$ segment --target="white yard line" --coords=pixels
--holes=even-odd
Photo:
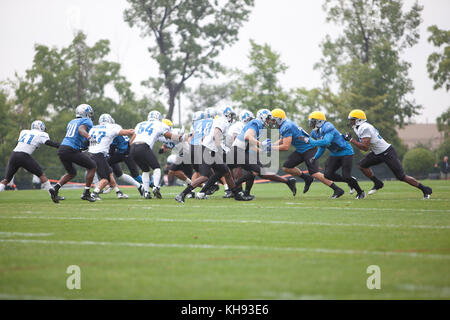
[[[0,239],[0,243],[38,244],[55,245],[97,246],[115,246],[136,247],[159,248],[202,249],[207,249],[242,250],[249,250],[253,251],[258,250],[268,251],[289,252],[315,253],[330,254],[364,255],[393,256],[415,258],[450,260],[450,255],[436,254],[427,254],[410,252],[378,251],[343,249],[313,248],[289,247],[274,247],[258,246],[236,245],[221,245],[199,244],[176,244],[152,243],[118,242],[96,241],[82,241],[60,240],[41,240],[19,239]]]
[[[0,236],[16,236],[33,237],[43,237],[52,235],[52,233],[31,233],[13,232],[0,232]]]
[[[307,225],[319,226],[342,227],[358,227],[381,228],[402,228],[425,229],[430,229],[443,230],[450,229],[450,226],[446,225],[413,225],[379,224],[347,223],[312,222],[294,221],[270,220],[242,220],[220,219],[192,219],[180,218],[182,219],[174,218],[146,218],[124,217],[85,217],[39,216],[0,216],[0,219],[27,219],[50,220],[76,220],[99,221],[138,221],[188,223],[219,223],[242,224],[261,224],[300,225],[298,226]]]
[[[0,299],[9,300],[7,299],[14,300],[66,300],[65,298],[57,297],[38,296],[34,295],[27,295],[29,294],[22,295],[16,294],[0,293]]]

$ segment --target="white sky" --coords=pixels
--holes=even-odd
[[[0,81],[13,77],[15,72],[22,76],[25,70],[31,67],[36,43],[60,48],[69,44],[73,38],[73,28],[80,28],[87,33],[90,45],[101,39],[109,39],[111,43],[111,53],[108,59],[120,62],[122,66],[122,73],[133,85],[133,90],[141,95],[149,91],[140,85],[141,81],[158,74],[158,66],[150,59],[147,49],[151,40],[140,38],[140,30],[130,28],[123,20],[123,11],[128,6],[126,0],[0,0]],[[286,88],[305,87],[310,89],[321,85],[320,72],[313,70],[313,65],[322,57],[319,45],[327,34],[336,34],[336,26],[325,23],[325,16],[321,6],[324,1],[312,0],[256,0],[256,4],[252,11],[249,21],[241,29],[238,42],[220,55],[220,61],[228,67],[238,68],[244,70],[248,67],[249,38],[260,44],[267,43],[277,52],[281,54],[281,59],[289,68],[281,78],[281,82]],[[406,52],[403,58],[412,63],[410,74],[415,87],[414,100],[424,106],[423,114],[414,118],[417,122],[433,122],[450,104],[450,94],[441,89],[433,90],[433,82],[429,79],[426,69],[426,59],[436,49],[426,41],[428,37],[427,27],[434,24],[443,29],[450,29],[450,0],[420,0],[419,3],[425,7],[422,13],[421,37],[420,42],[414,47]],[[404,4],[408,7],[415,1],[405,0]],[[188,86],[198,83],[189,81]]]

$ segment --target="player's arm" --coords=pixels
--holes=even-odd
[[[281,139],[277,145],[273,145],[272,148],[273,150],[284,151],[288,151],[292,143],[292,136],[288,136]]]
[[[134,133],[130,139],[129,142],[130,147],[133,143],[136,137],[136,133]]]
[[[257,152],[260,152],[261,150],[259,147],[262,143],[256,139],[256,133],[254,129],[248,129],[246,133],[245,132],[244,140],[248,141],[250,149]]]
[[[44,143],[44,144],[51,147],[58,148],[59,148],[60,144],[60,143],[53,141],[49,139]]]
[[[330,145],[333,139],[333,135],[332,133],[328,133],[322,138],[324,139],[316,140],[312,138],[308,138],[309,142],[308,143],[315,147],[326,147]]]
[[[317,151],[314,157],[314,159],[319,159],[323,154],[326,150],[326,147],[320,146]]]
[[[215,145],[218,150],[221,150],[222,148],[222,144],[221,146],[222,140],[222,135],[223,137],[222,131],[219,127],[215,127],[213,136],[213,140]]]
[[[78,129],[79,134],[89,140],[91,138],[88,132],[88,127],[85,125],[80,125]]]
[[[350,139],[349,142],[356,146],[359,149],[365,151],[369,151],[370,147],[370,142],[372,140],[368,137],[361,139],[361,142],[359,142],[353,138]]]
[[[121,129],[118,134],[118,135],[125,136],[125,135],[128,136],[133,136],[135,132],[134,133],[134,129]]]
[[[176,141],[180,142],[184,140],[185,136],[185,134],[181,134],[181,135],[170,132],[171,131],[167,131],[162,135],[168,139],[171,139],[172,141]]]

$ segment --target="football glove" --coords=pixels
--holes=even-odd
[[[342,133],[342,138],[343,136],[344,140],[349,141],[353,138],[352,137],[350,133],[344,133],[343,135]]]
[[[265,140],[261,143],[262,149],[268,152],[270,152],[272,148],[271,143],[271,139],[267,139]]]

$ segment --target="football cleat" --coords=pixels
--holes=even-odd
[[[292,191],[293,195],[294,196],[295,196],[297,191],[296,186],[296,179],[294,178],[289,178],[287,184],[290,190]]]
[[[304,189],[303,192],[304,193],[308,192],[309,189],[311,185],[314,180],[314,178],[310,176],[306,176]]]
[[[354,188],[350,188],[349,194],[352,195],[354,194],[356,190]]]
[[[127,199],[129,198],[127,194],[125,194],[121,191],[117,191],[116,194],[117,194],[117,198],[120,199]]]
[[[90,194],[92,193],[87,192],[89,193],[83,193],[83,195],[81,197],[82,200],[86,200],[90,202],[95,202],[97,199]]]
[[[226,190],[224,195],[223,198],[232,198],[234,197],[234,193],[230,190]]]
[[[111,192],[112,190],[112,188],[111,187],[107,187],[107,188],[100,192],[101,193],[106,194]]]
[[[142,198],[144,195],[144,190],[142,185],[142,184],[138,186],[140,187],[137,187],[138,190]]]
[[[151,193],[147,191],[145,191],[144,194],[144,198],[147,199],[152,199]]]
[[[424,188],[425,190],[423,192],[424,196],[423,198],[424,200],[429,199],[430,199],[432,193],[432,189],[430,187],[426,187]]]
[[[380,184],[375,184],[373,188],[368,192],[368,195],[372,195],[374,194],[380,189],[384,187],[384,184],[382,183]]]
[[[185,195],[182,193],[181,193],[175,197],[175,200],[180,203],[185,203]]]
[[[195,197],[195,198],[200,200],[204,200],[209,198],[207,194],[206,193],[198,192]]]
[[[92,192],[91,195],[91,197],[95,199],[97,201],[98,200],[102,200],[99,196],[99,194],[95,192]]]
[[[334,199],[336,199],[340,197],[345,194],[344,190],[343,190],[340,188],[339,188],[335,190],[331,198]]]
[[[220,189],[219,185],[217,183],[215,184],[208,189],[205,193],[207,195],[211,195],[213,194]]]
[[[255,200],[255,196],[250,194],[248,191],[244,191],[244,196],[249,197],[253,200],[254,198]]]
[[[63,196],[59,196],[58,194],[57,198],[60,202],[61,201],[65,200],[65,197]]]
[[[245,196],[244,193],[245,192],[240,191],[239,192],[235,194],[234,199],[238,201],[249,201],[253,200],[253,198],[249,196]]]
[[[52,200],[54,203],[58,203],[59,202],[58,193],[54,188],[50,188],[48,191],[50,195]]]
[[[192,192],[188,193],[186,197],[189,198],[195,198],[195,192],[194,191],[190,191]]]
[[[357,199],[363,199],[367,196],[366,195],[364,191],[361,191],[361,193],[357,194],[358,195],[354,198]]]
[[[153,193],[156,198],[158,199],[162,199],[162,196],[160,192],[160,187],[154,187],[153,189]]]

